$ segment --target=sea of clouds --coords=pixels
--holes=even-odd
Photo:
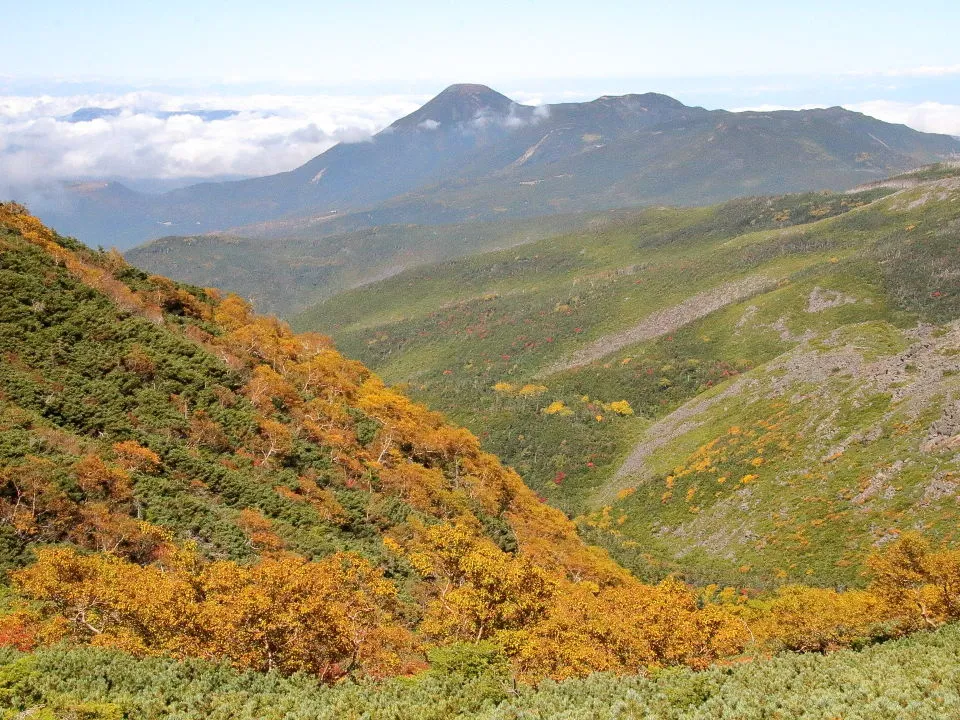
[[[960,137],[960,105],[935,102],[921,102],[917,103],[889,100],[877,100],[858,103],[847,106],[848,108],[888,122],[904,124],[925,132],[946,134]]]
[[[428,98],[421,96],[397,95],[366,96],[296,95],[179,96],[148,92],[136,92],[118,95],[30,96],[0,96],[0,197],[12,191],[66,181],[92,178],[170,180],[251,176],[290,170],[339,142],[363,142],[396,119],[416,109]]]

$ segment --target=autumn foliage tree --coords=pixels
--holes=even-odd
[[[504,647],[519,676],[530,681],[549,676],[557,680],[600,670],[634,674],[650,667],[678,664],[702,667],[719,658],[740,652],[749,640],[749,631],[740,616],[719,605],[700,606],[694,590],[672,578],[654,587],[631,579],[602,586],[592,581],[574,581],[561,573],[549,573],[526,559],[505,553],[469,527],[443,524],[421,529],[407,552],[408,561],[424,576],[435,580],[433,594],[420,630],[441,642],[493,640]]]
[[[818,588],[792,585],[780,589],[772,599],[762,604],[754,619],[753,628],[760,643],[773,648],[805,652],[825,652],[870,639],[878,630],[878,624],[884,619],[877,595],[866,591],[853,591],[839,592],[832,589]]]
[[[514,556],[504,552],[472,528],[442,524],[422,529],[407,557],[421,576],[435,580],[433,595],[420,628],[427,634],[444,641],[464,640],[479,641],[495,637],[498,632],[532,624],[542,618],[555,592],[555,582],[546,572],[532,564],[528,558]]]
[[[886,550],[872,555],[867,561],[873,577],[870,590],[883,604],[888,615],[896,619],[904,629],[931,628],[960,617],[960,550],[952,549],[934,550],[924,538],[914,531],[903,535]]]
[[[376,676],[398,674],[417,668],[414,638],[397,620],[396,587],[360,557],[337,553],[314,564],[294,555],[272,557],[248,567],[225,561],[204,565],[192,552],[180,550],[156,565],[141,566],[107,554],[84,555],[65,547],[39,550],[36,564],[14,574],[15,585],[24,597],[43,603],[47,626],[57,626],[65,636],[99,646],[119,648],[136,654],[227,658],[239,667],[313,673],[328,681],[354,671]]]

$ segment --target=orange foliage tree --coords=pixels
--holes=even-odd
[[[69,638],[139,654],[227,658],[239,667],[313,673],[327,681],[354,671],[373,676],[398,674],[417,668],[414,637],[396,620],[396,588],[365,560],[340,552],[315,563],[291,554],[269,558],[249,567],[226,561],[203,565],[190,551],[176,551],[158,565],[142,566],[108,554],[83,555],[66,547],[37,550],[37,563],[12,575],[17,588],[24,597],[41,602],[48,626],[63,627]]]
[[[849,646],[855,642],[869,639],[876,633],[883,616],[878,598],[872,592],[860,591],[838,592],[832,589],[818,588],[792,585],[780,589],[774,598],[763,604],[754,618],[753,627],[760,645],[781,649],[809,652],[823,652]]]
[[[603,586],[591,581],[574,582],[561,572],[549,572],[531,562],[529,558],[505,553],[469,526],[444,524],[416,528],[415,537],[404,551],[397,542],[391,546],[404,554],[421,575],[434,581],[421,630],[441,643],[490,639],[503,647],[521,678],[534,681],[544,677],[559,679],[600,670],[632,674],[650,667],[675,664],[703,667],[716,659],[741,652],[751,636],[743,620],[727,607],[716,605],[701,607],[693,590],[677,580],[668,580],[654,587],[631,579]]]
[[[867,562],[874,578],[869,589],[884,605],[887,614],[898,621],[905,631],[925,627],[931,628],[960,617],[960,550],[950,549],[934,551],[927,540],[912,531],[903,535],[885,551],[873,554]]]

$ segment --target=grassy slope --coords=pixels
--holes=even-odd
[[[92,648],[43,650],[29,656],[5,650],[0,657],[0,707],[9,710],[3,717],[27,717],[19,713],[33,709],[30,717],[109,719],[131,717],[183,720],[205,717],[215,720],[398,719],[569,720],[759,720],[763,718],[874,720],[933,720],[960,714],[960,629],[949,627],[857,651],[841,651],[825,655],[784,655],[738,667],[717,667],[702,672],[668,671],[650,678],[617,678],[601,675],[558,683],[546,682],[536,689],[521,686],[516,696],[493,665],[473,675],[428,673],[416,679],[368,685],[343,684],[327,689],[303,675],[285,679],[275,674],[244,673],[199,661],[178,662],[164,659],[135,659],[118,652]]]
[[[945,170],[928,182],[859,208],[879,195],[799,196],[736,202],[710,209],[648,211],[636,219],[592,233],[573,234],[506,251],[423,268],[335,298],[297,318],[296,325],[330,331],[346,351],[372,365],[390,381],[408,383],[412,393],[469,426],[551,502],[583,518],[584,529],[641,574],[657,575],[679,569],[698,581],[857,583],[862,552],[893,530],[918,524],[945,536],[954,529],[951,449],[921,450],[930,428],[956,390],[952,336],[939,339],[908,334],[918,321],[941,324],[960,316],[958,284],[958,187],[952,171]],[[551,375],[542,372],[598,338],[619,333],[701,291],[761,275],[778,282],[772,288],[664,333],[579,368]],[[757,452],[727,451],[723,466],[681,476],[666,501],[667,475],[686,465],[698,447],[715,439],[722,445],[732,425],[761,436],[760,421],[777,426],[764,439],[765,465],[753,465]],[[895,355],[918,341],[931,368],[923,383],[936,385],[917,407],[906,407],[894,381],[864,383],[865,365],[887,356],[893,372],[902,372],[912,361]],[[658,422],[689,400],[722,392],[738,381],[726,400],[695,414],[688,424]],[[845,373],[817,375],[810,368],[829,345],[851,365]],[[616,473],[639,439],[657,446],[624,476]],[[792,351],[800,368],[772,393],[762,388],[774,381]],[[524,396],[493,391],[496,382],[547,386]],[[636,414],[623,418],[610,410],[610,401],[627,400]],[[900,459],[910,468],[885,482],[884,467]],[[573,414],[545,415],[542,410],[559,399]],[[638,490],[618,501],[617,490]]]

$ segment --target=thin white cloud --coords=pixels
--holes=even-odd
[[[530,112],[524,106],[513,104],[506,116],[497,114],[490,110],[480,110],[466,125],[467,130],[481,130],[488,127],[501,127],[510,130],[538,124],[549,117],[549,105],[539,105]]]
[[[929,65],[904,68],[897,68],[878,73],[875,71],[860,71],[848,73],[848,74],[861,76],[870,75],[881,75],[891,77],[918,77],[923,78],[938,77],[942,77],[954,75],[960,75],[960,64],[955,64],[951,65]]]
[[[945,104],[934,102],[911,103],[883,100],[878,100],[849,105],[844,107],[890,122],[904,124],[922,131],[960,136],[960,105]]]

